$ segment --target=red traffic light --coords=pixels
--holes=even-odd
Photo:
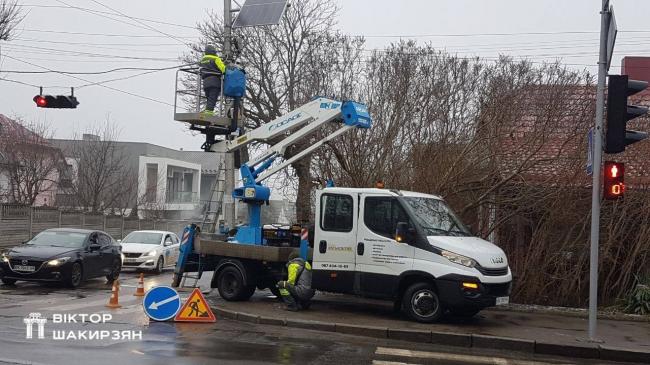
[[[45,96],[41,95],[36,95],[33,99],[38,107],[47,107],[47,100]]]
[[[624,196],[625,187],[624,180],[624,174],[625,168],[623,163],[611,161],[605,161],[604,166],[604,199],[613,200],[621,198]]]
[[[44,95],[38,94],[33,99],[37,106],[37,107],[44,108],[70,109],[76,108],[79,103],[74,95]]]

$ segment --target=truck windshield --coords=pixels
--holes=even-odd
[[[435,198],[415,197],[404,197],[403,200],[411,209],[414,214],[413,218],[425,231],[426,235],[431,236],[471,236],[471,234],[463,224],[454,214],[452,210],[448,207],[444,201]]]

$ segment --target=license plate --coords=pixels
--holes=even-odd
[[[35,271],[35,266],[28,266],[20,265],[16,265],[12,268],[16,271],[33,272]]]
[[[496,306],[505,305],[509,304],[509,297],[497,297],[496,300]]]
[[[128,263],[132,263],[136,262],[136,259],[130,258],[126,258],[125,257],[124,262]]]

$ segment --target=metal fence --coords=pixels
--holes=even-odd
[[[13,246],[28,240],[45,229],[56,228],[74,228],[95,229],[104,231],[116,239],[120,239],[135,230],[163,230],[179,233],[191,221],[169,220],[157,220],[137,219],[121,216],[100,215],[88,213],[63,211],[55,208],[41,207],[31,207],[20,205],[0,204],[0,248]]]

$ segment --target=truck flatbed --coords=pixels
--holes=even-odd
[[[300,248],[288,247],[280,247],[231,243],[217,237],[200,235],[196,237],[194,244],[194,250],[196,254],[204,255],[228,257],[263,261],[270,262],[280,262],[287,263],[292,252],[298,252]]]

